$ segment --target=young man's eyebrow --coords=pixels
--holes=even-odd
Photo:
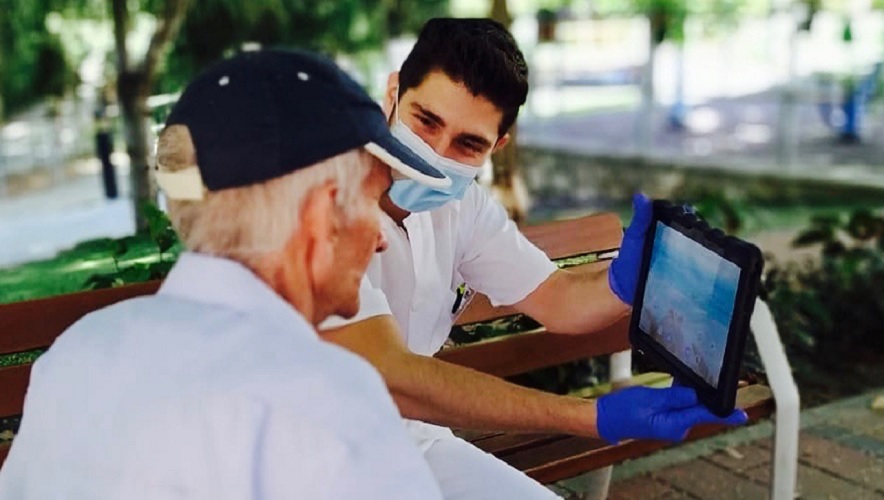
[[[412,106],[415,108],[427,118],[434,122],[438,125],[443,126],[445,125],[445,121],[439,116],[417,103],[412,103]]]

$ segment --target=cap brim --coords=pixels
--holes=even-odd
[[[425,185],[436,188],[448,188],[451,184],[451,180],[441,172],[429,164],[389,134],[388,135],[376,138],[363,146],[368,152],[388,165],[393,169],[405,176]]]

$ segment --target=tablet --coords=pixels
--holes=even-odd
[[[763,262],[762,255],[756,246],[711,228],[688,208],[657,199],[653,204],[653,218],[646,239],[630,326],[630,340],[634,349],[651,360],[657,367],[670,373],[682,383],[695,389],[701,402],[717,415],[726,416],[734,410],[737,385],[749,323],[757,295]]]

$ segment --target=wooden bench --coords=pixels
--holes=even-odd
[[[542,482],[549,483],[650,453],[667,445],[657,441],[627,441],[613,447],[600,440],[553,434],[523,434],[461,430],[460,435]],[[538,330],[446,349],[437,355],[441,359],[503,377],[591,357],[607,355],[628,349],[627,321],[623,320],[602,331],[584,335],[558,335]],[[0,355],[46,348],[70,325],[85,314],[118,301],[156,292],[159,281],[111,289],[83,292],[36,300],[0,305]],[[525,227],[525,235],[554,259],[594,253],[603,259],[587,266],[605,266],[604,258],[609,258],[619,245],[622,233],[620,220],[612,213]],[[31,366],[24,364],[0,369],[0,419],[21,414]],[[770,392],[765,386],[753,385],[739,389],[738,404],[746,409],[750,419],[756,420],[770,414],[774,408]],[[505,317],[516,312],[508,308],[492,308],[485,297],[476,296],[457,322],[462,325]],[[723,430],[718,426],[699,426],[691,432],[689,439],[704,437]],[[9,444],[0,446],[0,467],[8,452]]]
[[[601,440],[554,434],[533,434],[460,430],[458,434],[484,450],[495,455],[539,481],[547,484],[654,452],[670,445],[663,442],[644,440],[631,440],[612,446]],[[542,328],[529,332],[443,350],[436,357],[501,377],[507,377],[538,369],[593,357],[612,355],[630,348],[628,337],[628,317],[603,330],[585,335],[557,335]],[[605,267],[619,246],[623,227],[615,214],[601,214],[522,228],[523,233],[554,260],[593,253],[601,258],[587,266]],[[745,408],[752,422],[772,414],[774,407],[770,388],[757,384],[742,386],[738,392],[738,406]],[[517,311],[506,307],[493,308],[484,296],[478,295],[458,319],[458,325],[486,322],[514,315]],[[705,425],[693,428],[687,440],[706,437],[725,430],[722,426]],[[637,377],[631,380],[620,381],[619,385],[633,385],[648,377]]]

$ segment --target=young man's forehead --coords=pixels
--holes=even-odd
[[[420,86],[408,90],[403,96],[405,107],[412,111],[430,114],[440,119],[444,125],[457,128],[459,132],[470,134],[483,138],[493,144],[498,137],[498,130],[504,113],[486,97],[474,94],[462,83],[455,82],[442,72],[434,72],[427,75]]]

